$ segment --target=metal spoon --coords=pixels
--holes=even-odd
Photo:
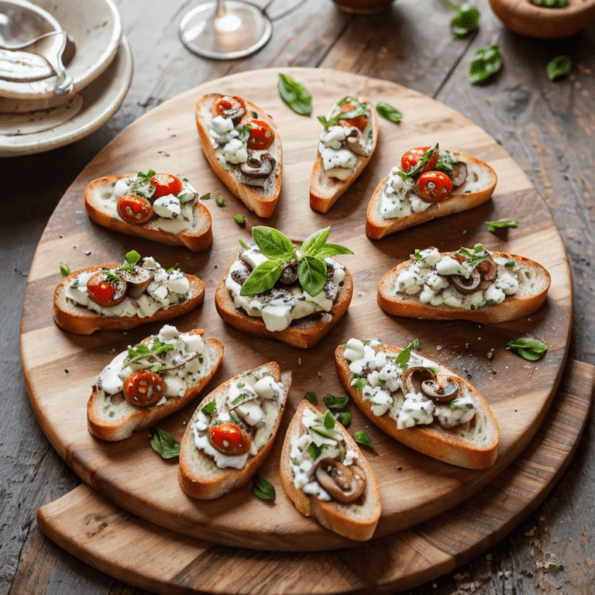
[[[66,32],[62,30],[55,30],[43,34],[33,39],[27,41],[13,42],[7,42],[3,39],[0,33],[0,49],[9,50],[13,51],[16,50],[25,50],[31,46],[35,45],[38,42],[48,37],[58,35],[66,35]]]

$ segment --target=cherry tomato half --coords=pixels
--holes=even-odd
[[[401,169],[405,172],[407,172],[417,165],[424,153],[430,149],[430,147],[417,147],[406,152],[401,159]],[[420,169],[420,172],[423,173],[431,170],[435,167],[439,157],[438,153],[435,150],[427,164]]]
[[[368,117],[364,115],[361,115],[354,118],[348,119],[339,119],[338,122],[339,125],[349,127],[355,127],[362,131],[365,129],[368,123]],[[345,103],[341,108],[341,113],[347,113],[354,110],[356,108],[350,103]]]
[[[275,138],[275,134],[271,126],[267,123],[261,120],[251,120],[250,124],[250,136],[247,142],[248,149],[257,150],[266,150],[271,146]]]
[[[182,191],[182,181],[177,177],[171,174],[163,173],[159,173],[151,176],[150,183],[156,188],[152,198],[156,199],[162,196],[172,194],[177,196]]]
[[[117,211],[121,218],[128,223],[137,224],[143,224],[150,220],[153,214],[153,209],[151,203],[146,199],[138,195],[132,194],[126,194],[119,197],[117,203]]]
[[[439,202],[449,197],[451,194],[453,186],[451,179],[445,173],[438,171],[429,171],[421,175],[417,181],[417,190],[422,199],[428,202]]]
[[[103,271],[99,271],[91,276],[87,282],[87,292],[90,299],[94,302],[103,307],[110,307],[118,304],[125,298],[127,284],[126,281],[118,277],[117,283],[109,279]]]
[[[150,406],[158,402],[162,397],[165,391],[165,386],[163,380],[155,373],[148,370],[138,370],[134,372],[125,380],[123,389],[124,395],[128,402],[136,406],[143,407]]]
[[[225,117],[231,116],[233,118],[241,117],[240,112],[246,112],[245,102],[242,98],[235,96],[226,96],[219,99],[214,105],[214,109],[215,115],[221,115]]]
[[[209,440],[214,447],[225,455],[233,456],[245,454],[250,449],[250,439],[240,427],[230,422],[226,422],[218,425],[211,426],[208,431],[208,436]]]

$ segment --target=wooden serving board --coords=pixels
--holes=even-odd
[[[373,338],[403,347],[418,337],[423,356],[439,361],[470,380],[490,402],[502,430],[499,457],[493,468],[479,472],[457,468],[422,456],[396,443],[373,426],[351,405],[353,420],[350,432],[366,429],[375,447],[364,451],[379,478],[383,511],[375,536],[382,537],[413,526],[456,506],[498,476],[523,451],[543,420],[560,379],[566,357],[572,318],[572,285],[564,245],[547,208],[523,172],[492,138],[453,110],[417,92],[388,82],[331,70],[283,69],[311,89],[315,114],[326,114],[335,100],[348,94],[368,96],[372,102],[389,101],[405,114],[400,126],[382,119],[378,149],[367,170],[327,215],[320,215],[309,208],[308,186],[320,128],[318,120],[296,115],[277,96],[277,69],[233,75],[207,84],[168,101],[129,126],[88,165],[69,188],[46,228],[31,266],[23,311],[21,345],[23,368],[35,414],[53,446],[83,480],[122,508],[162,527],[216,543],[267,550],[323,550],[356,546],[299,514],[283,492],[278,474],[282,435],[296,406],[307,391],[315,391],[321,403],[324,394],[345,394],[334,371],[334,347],[352,337]],[[90,264],[120,262],[130,249],[154,256],[165,266],[175,265],[205,280],[207,295],[203,306],[174,322],[182,330],[201,327],[225,344],[224,362],[208,389],[238,373],[274,359],[293,372],[293,383],[278,442],[260,470],[276,486],[277,498],[273,505],[253,497],[250,486],[212,502],[189,500],[177,485],[177,461],[164,461],[149,447],[149,432],[140,432],[120,443],[103,443],[91,437],[86,428],[86,402],[99,371],[120,351],[160,328],[152,324],[126,333],[102,332],[86,338],[61,331],[52,321],[52,297],[62,262],[73,270]],[[319,346],[306,352],[271,340],[253,338],[225,325],[214,310],[214,288],[238,253],[238,238],[249,241],[252,225],[272,225],[296,241],[325,226],[332,226],[330,241],[348,246],[355,254],[341,257],[354,279],[354,297],[348,313]],[[466,322],[444,322],[398,319],[384,314],[375,301],[380,276],[415,250],[433,245],[445,250],[482,242],[489,249],[521,254],[544,264],[553,276],[547,304],[533,316],[493,327]],[[482,207],[405,231],[375,242],[366,238],[364,231],[366,205],[375,187],[407,149],[439,141],[442,148],[464,151],[492,164],[500,179],[493,199]],[[216,91],[247,96],[270,113],[278,125],[284,148],[283,190],[275,214],[265,221],[256,217],[237,201],[212,173],[202,153],[195,130],[193,104],[202,94]],[[109,231],[90,222],[83,207],[83,187],[101,175],[151,169],[185,175],[202,194],[210,192],[212,198],[205,202],[213,217],[214,241],[211,250],[197,254],[182,248],[166,247]],[[508,341],[528,334],[552,346],[543,360],[531,364],[506,349]],[[195,404],[159,424],[179,441]],[[499,236],[486,231],[485,220],[518,219],[519,227]],[[247,229],[241,229],[232,218],[237,212],[246,215]],[[215,196],[223,195],[225,207],[216,207]]]
[[[130,515],[83,484],[58,500],[38,509],[39,526],[45,534],[76,557],[121,580],[151,591],[167,594],[211,594],[274,595],[289,593],[334,595],[352,593],[394,593],[436,579],[469,561],[499,541],[538,506],[561,476],[571,460],[587,421],[595,382],[595,366],[578,362],[568,362],[562,382],[545,420],[530,443],[513,464],[473,497],[443,515],[417,526],[348,550],[302,553],[257,552],[216,545],[177,534]]]

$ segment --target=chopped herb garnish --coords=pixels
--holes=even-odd
[[[549,77],[552,81],[559,77],[566,75],[570,72],[572,65],[571,61],[569,57],[564,55],[556,57],[547,64],[547,72]]]
[[[63,277],[70,275],[70,270],[68,266],[62,263],[60,263],[60,271]]]
[[[498,220],[494,221],[487,221],[486,224],[487,230],[491,232],[495,232],[499,229],[510,228],[516,228],[519,226],[519,222],[515,220]]]
[[[128,355],[124,361],[124,366],[128,366],[132,363],[145,358],[149,360],[150,365],[160,362],[156,361],[161,354],[173,349],[173,344],[164,344],[158,339],[156,337],[150,347],[144,343],[137,344],[136,346],[128,348]]]
[[[470,32],[478,29],[479,25],[479,19],[480,15],[477,9],[465,2],[461,5],[457,5],[447,0],[441,0],[444,5],[451,10],[455,11],[455,15],[451,21],[451,27],[454,39],[460,39],[464,37]]]
[[[199,200],[209,200],[211,198],[210,193],[211,192],[207,192],[207,193],[199,197]]]
[[[562,8],[568,6],[570,0],[530,0],[535,4],[542,7],[551,8]]]
[[[245,227],[246,223],[246,219],[245,219],[244,215],[240,214],[236,214],[234,217],[234,219],[239,226],[240,224],[240,227]]]
[[[368,435],[364,430],[357,432],[354,435],[354,439],[359,443],[367,446],[371,448],[375,448],[374,447]]]
[[[308,447],[308,452],[312,460],[313,461],[314,461],[319,458],[322,452],[322,448],[318,446],[313,442],[312,441]]]
[[[376,104],[376,109],[379,114],[386,119],[395,124],[397,124],[401,122],[403,116],[401,112],[395,107],[388,103],[384,102],[380,102]]]
[[[350,120],[360,116],[370,117],[370,109],[369,105],[364,103],[353,97],[344,97],[337,103],[337,107],[341,107],[349,102],[353,107],[353,109],[347,112],[342,112],[340,111],[328,120],[325,116],[318,116],[319,121],[321,122],[325,130],[337,124],[342,119]]]
[[[411,342],[408,346],[399,353],[396,359],[396,364],[400,366],[402,370],[406,370],[409,361],[411,356],[412,349],[419,349],[419,341],[420,340],[416,339]]]
[[[261,475],[257,475],[254,483],[253,490],[253,494],[260,499],[265,500],[275,500],[276,492],[274,486],[271,482]]]
[[[516,351],[520,356],[529,361],[536,361],[542,358],[550,347],[546,344],[536,339],[528,338],[520,338],[508,343],[507,348]]]
[[[333,430],[335,426],[335,420],[331,412],[327,411],[324,416],[323,421],[323,422],[325,429],[329,430]]]
[[[216,197],[216,204],[218,207],[222,207],[225,206],[225,203],[222,197],[220,195]]]
[[[341,411],[343,412],[339,412],[338,417],[339,422],[345,427],[347,427],[350,425],[352,416],[351,417],[351,413],[346,411]]]
[[[217,400],[213,399],[201,408],[201,410],[204,414],[209,415],[215,412],[216,410],[216,401]]]
[[[470,65],[469,77],[472,83],[477,83],[482,82],[489,78],[500,70],[502,65],[502,56],[498,45],[492,45],[485,48],[481,48],[477,50]]]
[[[279,93],[283,101],[297,114],[309,117],[312,113],[312,97],[310,92],[303,84],[298,82],[288,75],[279,73],[278,87]]]
[[[173,436],[166,431],[159,428],[155,428],[151,441],[152,448],[165,459],[170,459],[179,456],[180,452],[180,445],[174,440]]]
[[[327,394],[324,398],[324,402],[327,407],[334,410],[342,409],[348,404],[349,400],[349,396],[342,396],[338,397],[331,394]]]
[[[308,391],[305,395],[305,399],[307,400],[314,405],[317,405],[317,398],[314,392],[310,391]]]

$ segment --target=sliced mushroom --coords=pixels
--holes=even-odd
[[[449,279],[453,286],[461,293],[468,295],[472,294],[480,288],[481,280],[481,276],[479,272],[473,271],[468,279],[462,275],[451,275]]]
[[[450,280],[453,286],[461,293],[467,295],[471,294],[480,289],[485,289],[490,283],[496,279],[497,275],[497,266],[490,253],[486,251],[486,258],[478,262],[469,277],[462,275],[451,275]],[[453,256],[457,261],[462,263],[467,259],[462,255],[458,253]]]
[[[459,395],[460,389],[460,385],[455,378],[440,376],[436,376],[436,380],[427,380],[422,382],[421,388],[424,395],[436,402],[449,402],[455,399]]]
[[[467,167],[465,163],[461,161],[458,161],[453,164],[451,179],[453,184],[453,187],[457,187],[461,185],[466,181],[467,177]]]
[[[408,368],[403,372],[402,381],[405,394],[413,393],[417,393],[421,391],[421,388],[424,381],[436,381],[436,374],[431,370],[423,366],[413,366]]]
[[[297,262],[293,258],[283,269],[279,281],[283,284],[290,285],[296,282],[298,277],[297,268]]]
[[[241,180],[244,183],[251,185],[263,186],[265,181],[272,172],[275,166],[275,160],[267,151],[257,156],[250,152],[247,161],[241,164],[239,168],[242,175]]]
[[[352,128],[345,140],[347,147],[356,154],[359,155],[366,156],[366,151],[365,142],[361,131],[356,128]]]
[[[495,280],[497,276],[497,265],[489,252],[486,252],[487,256],[487,259],[482,261],[476,266],[475,270],[479,272],[484,282],[491,282]]]
[[[154,275],[150,270],[137,266],[135,266],[132,272],[125,270],[120,270],[120,277],[124,279],[127,283],[127,295],[132,298],[136,299],[140,297],[153,279]]]
[[[347,503],[352,502],[362,495],[365,489],[366,483],[366,479],[364,471],[355,465],[347,466],[336,460],[331,458],[323,458],[317,464],[314,471],[315,477],[318,482],[327,493],[335,500],[342,503]]]

